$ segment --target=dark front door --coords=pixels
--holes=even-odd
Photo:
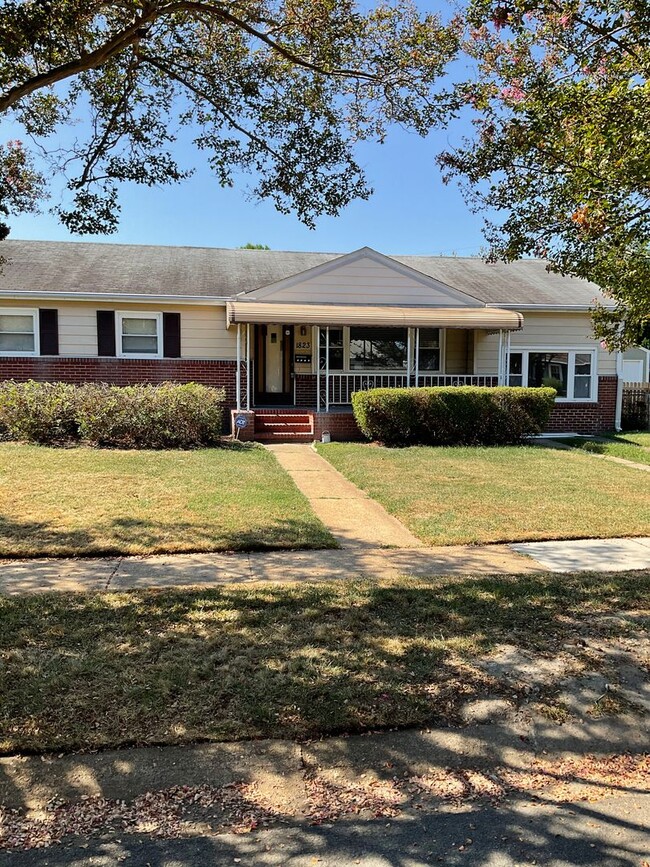
[[[256,325],[255,342],[255,402],[257,406],[270,405],[282,405],[293,404],[292,371],[293,327],[279,324]]]

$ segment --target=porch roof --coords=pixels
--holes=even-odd
[[[425,327],[437,327],[467,329],[508,330],[520,330],[523,326],[523,315],[517,312],[498,308],[456,307],[409,307],[318,304],[297,304],[249,301],[227,301],[227,325],[234,323],[258,323],[299,324],[325,326],[342,326]]]

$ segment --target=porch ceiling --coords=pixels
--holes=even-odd
[[[496,308],[408,307],[317,304],[298,304],[246,301],[227,301],[227,323],[259,323],[298,324],[327,326],[356,325],[392,327],[434,327],[499,330],[517,330],[523,328],[523,315],[517,312]]]

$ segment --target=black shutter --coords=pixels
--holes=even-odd
[[[163,312],[163,356],[170,358],[181,358],[181,326],[180,313]]]
[[[98,356],[116,356],[115,311],[97,310],[97,322]]]
[[[39,309],[39,331],[40,355],[59,355],[58,315],[58,309]]]

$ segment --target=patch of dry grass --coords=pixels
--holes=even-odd
[[[647,625],[650,571],[599,575],[532,575],[411,579],[237,588],[28,595],[0,598],[0,751],[91,749],[133,743],[146,744],[270,737],[308,737],[386,727],[458,722],[463,704],[488,696],[527,700],[529,684],[499,679],[480,662],[503,642],[523,653],[547,655],[566,653],[566,643],[577,635],[613,635],[637,647]],[[577,643],[571,659],[577,666],[587,650]],[[558,684],[548,683],[547,705],[552,706]],[[633,618],[610,616],[622,611],[646,612]],[[583,663],[593,666],[592,653]]]
[[[13,557],[135,554],[205,551],[335,547],[335,542],[292,481],[269,452],[257,447],[206,449],[191,451],[137,451],[103,450],[80,447],[65,449],[7,443],[0,445],[0,556]]]
[[[336,444],[318,446],[319,452],[347,477],[379,502],[428,545],[443,545],[571,538],[599,538],[650,535],[650,474],[610,462],[596,460],[585,454],[533,446],[489,447],[419,447],[392,449],[372,445]]]

